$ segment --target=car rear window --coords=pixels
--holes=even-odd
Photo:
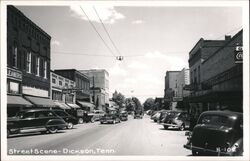
[[[216,125],[223,126],[230,126],[231,124],[231,122],[229,118],[225,116],[213,115],[207,115],[203,117],[202,117],[199,122],[199,123],[204,124]]]

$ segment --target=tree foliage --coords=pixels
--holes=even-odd
[[[125,96],[121,93],[119,91],[119,94],[116,90],[113,94],[112,100],[118,104],[121,109],[123,106],[124,103],[125,105]]]
[[[153,110],[155,107],[155,100],[153,98],[150,98],[146,99],[147,100],[143,103],[144,109],[145,110]]]

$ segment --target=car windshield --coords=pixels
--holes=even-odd
[[[207,124],[211,125],[226,126],[230,126],[231,124],[231,122],[229,118],[225,116],[213,115],[207,115],[203,117],[199,120],[200,125],[201,124]]]

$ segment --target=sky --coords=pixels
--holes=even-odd
[[[202,38],[211,40],[224,39],[225,34],[234,36],[242,27],[242,10],[238,7],[184,7],[130,6],[94,5],[82,6],[82,11],[78,4],[73,6],[15,6],[20,10],[29,18],[51,36],[51,69],[75,69],[79,70],[94,69],[106,69],[109,73],[109,78],[110,96],[116,90],[128,97],[134,96],[140,99],[142,103],[148,98],[164,97],[164,79],[166,71],[177,70],[181,70],[188,67],[188,62],[189,52],[201,37]],[[123,56],[123,61],[118,61],[115,56]],[[109,36],[115,45],[110,41]],[[91,24],[95,25],[95,29]],[[108,34],[104,31],[107,30]],[[98,14],[101,20],[99,20]]]

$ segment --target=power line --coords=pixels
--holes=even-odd
[[[85,12],[81,6],[80,7],[82,11],[85,15],[87,17],[88,21],[91,25],[95,31],[101,39],[102,41],[111,53],[115,58],[116,56],[110,48],[105,41],[96,28],[89,18],[87,14]]]
[[[57,51],[53,51],[51,52],[57,54],[70,55],[74,55],[89,56],[93,56],[108,57],[112,57],[113,59],[114,56],[109,55],[111,56],[107,55],[95,54],[88,54],[82,53],[68,52]]]
[[[112,39],[108,31],[107,30],[107,29],[100,17],[97,11],[93,5],[93,8],[95,12],[98,17],[99,21],[101,22],[102,26],[103,27],[111,42],[114,47],[118,53],[118,54],[122,56],[119,50]]]

